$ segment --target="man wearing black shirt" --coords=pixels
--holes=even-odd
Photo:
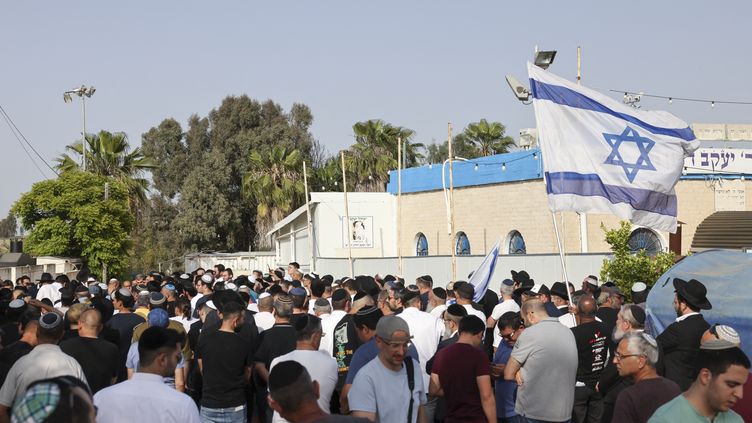
[[[582,297],[578,304],[578,314],[581,323],[571,329],[575,338],[578,354],[577,383],[575,389],[575,397],[573,409],[573,423],[594,422],[600,422],[603,410],[603,403],[601,395],[595,389],[606,363],[608,354],[607,342],[609,335],[606,324],[595,320],[596,302],[594,298],[588,295]]]
[[[114,293],[113,304],[118,311],[106,324],[109,328],[117,330],[119,334],[118,370],[117,377],[118,383],[127,379],[127,371],[125,365],[128,351],[130,346],[134,328],[145,321],[141,316],[130,311],[134,305],[135,301],[130,291],[126,288],[122,288]]]
[[[115,382],[117,374],[118,356],[118,348],[110,342],[97,338],[102,327],[101,315],[97,309],[88,309],[80,316],[79,321],[78,337],[68,339],[60,343],[60,349],[65,353],[73,357],[81,366],[93,394],[100,390],[109,386]]]
[[[293,304],[289,295],[280,292],[274,300],[275,326],[260,333],[254,358],[256,374],[258,375],[258,392],[257,403],[259,410],[259,417],[264,421],[270,421],[272,413],[266,402],[268,377],[271,361],[275,358],[295,350],[296,346],[297,332],[289,323],[293,308]]]
[[[17,360],[30,352],[37,344],[36,332],[38,327],[38,322],[40,315],[39,311],[33,307],[29,307],[24,311],[19,320],[19,332],[22,333],[21,338],[17,341],[12,343],[0,351],[0,387],[4,382],[9,370]]]
[[[198,360],[198,365],[203,377],[201,408],[200,412],[203,421],[245,421],[246,415],[246,404],[245,389],[251,374],[252,353],[250,346],[241,336],[236,333],[242,327],[245,316],[245,308],[240,304],[234,301],[223,304],[222,317],[222,323],[219,330],[202,333],[199,338],[196,352]]]

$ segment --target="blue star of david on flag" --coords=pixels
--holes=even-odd
[[[605,161],[604,164],[616,165],[622,167],[629,182],[633,183],[636,176],[639,170],[657,171],[649,158],[649,153],[655,145],[654,141],[648,138],[640,136],[634,129],[627,126],[621,134],[613,134],[603,133],[604,138],[612,149]],[[628,163],[624,161],[619,150],[623,142],[631,142],[636,144],[640,154],[635,163]]]

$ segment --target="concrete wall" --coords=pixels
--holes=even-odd
[[[525,255],[504,255],[499,257],[491,288],[497,290],[501,281],[506,278],[511,278],[510,270],[526,270],[532,278],[549,286],[555,281],[563,280],[560,258],[558,254],[529,254]],[[428,274],[432,276],[435,286],[444,287],[451,279],[451,256],[429,256],[425,257],[403,257],[403,276],[408,283],[412,283],[419,276]],[[579,288],[579,282],[590,274],[598,275],[603,261],[609,255],[603,254],[572,254],[565,257],[569,279]],[[353,258],[354,275],[399,274],[397,257],[386,258]],[[317,270],[320,275],[330,274],[337,278],[349,275],[348,259],[336,258],[318,258],[317,263]],[[457,280],[467,280],[467,275],[472,271],[476,270],[483,260],[483,255],[457,257]]]
[[[458,232],[465,232],[470,242],[472,254],[485,254],[498,239],[502,238],[502,254],[508,254],[506,242],[511,231],[519,231],[525,240],[528,254],[558,252],[554,228],[542,179],[454,189],[455,235],[450,237],[447,228],[447,213],[443,190],[402,195],[402,231],[401,244],[403,256],[414,256],[416,252],[416,237],[419,232],[426,236],[429,246],[429,255],[450,255]],[[741,188],[746,191],[752,188],[752,182],[737,180],[716,181],[683,179],[677,184],[678,220],[683,223],[681,253],[686,254],[689,250],[696,228],[704,219],[717,210],[715,189],[732,186]],[[588,252],[604,253],[610,251],[600,224],[610,229],[618,227],[620,219],[614,215],[598,214],[587,214],[587,230]],[[564,249],[568,253],[582,252],[581,245],[580,217],[574,212],[564,212],[556,214]],[[669,232],[657,232],[665,251],[668,247]],[[746,195],[746,210],[752,210],[752,195]]]
[[[259,270],[266,272],[270,268],[274,268],[278,266],[275,252],[270,251],[266,252],[247,252],[225,253],[201,254],[189,255],[185,257],[184,267],[186,272],[191,272],[200,267],[206,269],[210,269],[217,264],[221,264],[233,270],[234,275],[249,274],[254,270]]]

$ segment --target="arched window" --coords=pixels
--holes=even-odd
[[[423,233],[418,233],[416,236],[416,256],[428,256],[428,243],[427,239]]]
[[[463,232],[459,232],[456,237],[455,254],[458,255],[471,255],[471,249],[469,241],[467,235]]]
[[[647,254],[652,256],[663,250],[663,246],[659,236],[652,230],[645,228],[637,228],[631,233],[628,241],[628,245],[631,253],[636,253],[641,250],[645,250]]]
[[[519,231],[514,230],[509,233],[508,238],[508,254],[526,254],[526,245],[523,237]]]

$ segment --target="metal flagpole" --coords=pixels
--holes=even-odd
[[[305,191],[306,204],[307,224],[307,230],[309,242],[310,264],[310,271],[315,273],[315,260],[314,245],[312,236],[311,219],[310,208],[310,204],[307,181],[307,168],[306,163],[307,162],[303,161],[303,171]]]
[[[402,224],[401,215],[402,208],[401,207],[401,181],[402,159],[402,142],[401,137],[398,137],[398,185],[397,208],[397,243],[398,265],[398,269],[399,275],[404,275],[403,270],[402,256],[401,241],[401,228]]]
[[[452,256],[452,282],[456,281],[456,247],[454,241],[454,213],[453,190],[453,163],[452,140],[452,124],[448,122],[448,150],[449,160],[449,178],[450,190],[449,194],[450,210],[450,242],[449,244]]]
[[[343,182],[344,204],[347,232],[348,257],[349,267],[349,276],[352,278],[354,274],[353,266],[352,251],[352,230],[349,215],[349,209],[348,202],[346,181],[345,160],[345,156],[344,151],[341,151],[341,158],[342,174]]]
[[[568,298],[570,305],[574,305],[572,299],[571,293],[569,289],[569,281],[566,268],[565,261],[564,253],[562,247],[561,241],[555,214],[552,209],[551,213],[555,231],[556,233],[556,238],[563,272],[565,281],[565,285],[567,290]]]
[[[581,245],[581,252],[585,253],[589,251],[588,240],[588,227],[587,214],[581,211],[579,214],[580,227]],[[577,51],[577,84],[580,85],[581,83],[581,47],[578,46]]]

